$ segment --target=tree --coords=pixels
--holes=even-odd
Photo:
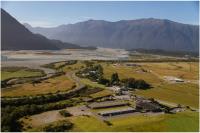
[[[62,120],[62,121],[55,122],[48,125],[42,128],[42,131],[49,132],[62,132],[67,131],[72,128],[73,124],[70,122],[66,120]]]
[[[133,78],[127,78],[129,79],[125,79],[121,80],[122,85],[130,89],[146,89],[150,88],[150,85],[146,82],[143,80],[137,80]]]
[[[117,85],[118,84],[120,80],[119,81],[118,73],[113,73],[111,77],[111,85]]]
[[[61,115],[65,117],[73,116],[66,110],[61,110],[60,112],[59,110],[60,115]]]
[[[103,67],[101,65],[97,65],[96,68],[97,72],[101,75],[103,75]]]
[[[104,85],[109,86],[110,81],[109,80],[102,77],[101,77],[98,82],[99,84],[103,84]]]
[[[150,88],[150,85],[143,80],[137,80],[136,83],[136,88],[139,89],[146,89]]]
[[[133,78],[127,78],[129,79],[124,79],[121,81],[124,86],[128,88],[135,88],[136,86],[135,82],[136,84],[136,80]]]

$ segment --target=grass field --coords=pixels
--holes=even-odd
[[[118,73],[120,79],[130,78],[141,79],[142,79],[152,84],[159,84],[161,81],[158,77],[151,73],[147,72],[144,73],[138,72],[143,68],[139,67],[130,67],[122,65],[118,66],[113,66],[112,64],[106,65],[108,64],[102,64],[102,65],[104,69],[104,77],[108,79],[110,79],[112,74],[116,72]]]
[[[198,108],[199,102],[199,91],[198,86],[197,84],[181,83],[183,84],[176,83],[178,84],[164,84],[151,89],[145,90],[138,90],[135,92],[133,93],[144,96],[148,98],[153,98],[170,102],[180,104],[187,105],[196,108]]]
[[[42,71],[38,70],[37,72],[37,70],[29,69],[25,67],[11,67],[7,68],[2,68],[1,73],[1,81],[7,79],[15,77],[17,78],[18,77],[30,77],[37,76],[41,76],[43,75]]]
[[[117,72],[120,78],[120,79],[133,77],[134,78],[138,79],[142,79],[146,81],[151,84],[153,88],[146,90],[140,90],[136,91],[136,94],[150,98],[154,98],[165,101],[174,103],[179,104],[187,105],[196,108],[198,108],[199,102],[199,88],[198,84],[188,83],[177,83],[173,84],[163,80],[163,76],[174,76],[185,79],[190,80],[197,80],[199,79],[198,75],[199,71],[197,62],[190,63],[184,62],[166,62],[164,63],[136,63],[140,65],[141,66],[130,67],[123,65],[113,66],[115,65],[102,63],[102,64],[104,68],[104,77],[106,78],[110,78],[112,74],[112,73]],[[143,72],[139,71],[142,69],[147,70],[147,72]]]
[[[112,126],[108,126],[107,124],[102,121],[90,116],[91,117],[82,116],[76,117],[71,120],[75,125],[72,131],[87,132],[103,131],[118,132],[124,132],[124,131],[128,132],[141,131],[139,132],[146,131],[175,131],[194,131],[198,132],[198,113],[196,112],[183,112],[181,113],[170,115],[171,114],[152,116],[145,116],[141,115],[125,117],[115,118],[109,121],[112,123]]]
[[[167,62],[165,63],[141,63],[144,68],[151,70],[162,76],[173,76],[185,79],[196,80],[200,79],[199,78],[199,65],[198,67],[199,63],[197,62],[191,62],[193,63],[185,62]]]
[[[97,119],[97,118],[90,116],[78,116],[73,118],[72,117],[71,121],[74,125],[72,130],[70,131],[75,132],[97,132],[100,131],[98,132],[102,131],[100,132],[110,131],[110,127],[106,125],[107,124],[102,121]]]
[[[67,65],[61,69],[64,70],[62,71],[67,72],[77,70],[78,70],[85,66],[85,64],[81,61],[77,61],[77,63],[72,65]]]
[[[167,117],[164,122],[167,126],[167,130],[170,131],[174,131],[179,132],[183,131],[192,132],[190,131],[194,132],[198,132],[199,130],[199,113],[197,112],[184,112],[174,115],[169,115],[169,117],[165,116]]]
[[[82,78],[81,81],[83,84],[88,85],[92,87],[94,87],[105,88],[105,85],[99,84],[96,82],[94,82],[88,79],[84,78]]]
[[[134,78],[139,79],[143,79],[150,83],[155,84],[157,84],[161,82],[162,81],[160,77],[167,76],[173,76],[185,79],[194,80],[198,80],[199,78],[199,69],[198,62],[186,63],[188,62],[177,62],[179,63],[173,62],[167,62],[163,63],[135,63],[142,66],[129,67],[124,65],[115,66],[111,64],[108,64],[102,63],[102,65],[104,68],[104,77],[110,79],[111,75],[115,72],[117,72],[119,75],[120,79],[133,77]],[[147,70],[147,72],[141,72],[141,69]],[[158,74],[159,76],[159,77],[157,76]],[[156,76],[155,74],[156,72]]]
[[[26,83],[20,86],[7,89],[3,89],[1,94],[3,95],[1,96],[15,96],[34,95],[38,94],[53,93],[59,91],[64,91],[72,89],[72,87],[76,84],[70,79],[69,79],[65,76],[61,76],[53,78],[43,81],[40,83],[34,85],[30,83]]]
[[[95,98],[103,97],[108,96],[113,94],[113,92],[109,90],[103,90],[101,91],[90,95],[90,97]]]
[[[59,62],[54,64],[54,68],[56,69],[65,64],[67,62],[63,61],[61,62]]]

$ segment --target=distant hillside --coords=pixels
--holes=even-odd
[[[187,57],[197,57],[199,56],[199,52],[184,51],[168,51],[156,49],[147,49],[149,50],[145,49],[133,49],[128,51],[132,52],[136,52],[134,51],[141,53],[149,54],[162,55],[167,56],[171,56],[184,57],[182,56]]]
[[[158,49],[170,51],[198,51],[199,45],[198,46],[199,35],[198,30],[199,32],[199,27],[197,26],[179,23],[168,20],[165,20],[149,18],[150,19],[124,20],[115,22],[111,22],[100,20],[90,20],[73,24],[63,25],[56,27],[50,28],[46,28],[38,27],[34,28],[26,24],[26,27],[33,32],[42,34],[49,38],[53,39],[57,39],[62,41],[67,42],[78,44],[82,46],[93,46],[114,48],[135,49],[141,48],[144,49]]]
[[[80,48],[80,46],[68,43],[64,43],[60,41],[52,40],[50,40],[43,36],[38,34],[34,34],[31,32],[21,24],[14,18],[5,11],[6,10],[1,9],[1,40],[2,38],[1,45],[1,49],[4,50],[56,50],[64,48]]]

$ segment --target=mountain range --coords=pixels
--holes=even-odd
[[[68,42],[78,44],[81,46],[85,46],[104,47],[113,48],[136,49],[159,49],[169,51],[193,51],[197,52],[199,48],[199,28],[197,25],[193,25],[178,23],[170,20],[149,18],[148,19],[128,20],[123,20],[115,22],[110,22],[102,20],[91,20],[80,22],[73,24],[62,25],[55,27],[50,28],[36,27],[32,27],[28,24],[24,24],[26,28],[27,28],[34,33],[38,33],[43,35],[51,39],[56,39],[60,40],[64,42]]]
[[[81,48],[80,46],[69,43],[64,43],[58,40],[51,40],[39,34],[35,34],[29,31],[25,26],[20,23],[14,18],[5,11],[6,10],[1,9],[1,50],[57,50],[65,48]]]
[[[57,50],[67,48],[84,48],[88,46],[93,46],[89,48],[100,47],[114,48],[133,49],[158,49],[168,51],[183,51],[198,52],[199,48],[199,26],[179,23],[168,20],[162,19],[158,19],[150,18],[146,19],[130,20],[123,20],[115,22],[110,22],[102,20],[91,20],[80,22],[73,24],[62,25],[55,27],[49,28],[37,27],[33,27],[28,24],[21,25],[15,18],[8,14],[5,10],[1,9],[1,49],[4,50]]]

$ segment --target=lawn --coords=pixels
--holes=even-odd
[[[90,97],[95,98],[103,97],[108,96],[113,94],[113,92],[109,90],[105,90],[107,89],[101,91],[90,95]]]
[[[140,115],[114,118],[109,121],[112,123],[112,126],[109,126],[104,122],[94,117],[90,116],[91,117],[84,116],[74,117],[70,122],[74,123],[74,127],[71,131],[86,132],[93,132],[97,131],[101,132],[105,131],[110,132],[139,132],[143,131],[147,132],[154,131],[175,131],[183,131],[181,132],[188,131],[198,131],[198,113],[196,112],[181,112],[183,113],[173,114],[169,114],[152,116],[148,115],[149,116]]]
[[[85,78],[81,78],[81,82],[86,85],[93,87],[105,88],[105,85],[99,84],[96,82],[94,82],[90,80]]]
[[[3,89],[2,92],[2,96],[20,96],[42,94],[50,93],[54,93],[58,91],[64,91],[72,89],[72,88],[75,84],[74,81],[73,81],[65,76],[61,76],[57,77],[42,81],[41,83],[35,84],[35,85],[30,83],[26,83],[22,85],[15,87],[7,89]]]
[[[167,126],[167,131],[172,131],[179,132],[183,131],[188,132],[198,132],[199,130],[199,113],[197,112],[181,112],[183,113],[179,113],[175,115],[169,115],[169,116],[164,122]]]
[[[154,98],[165,101],[174,103],[186,105],[196,108],[198,108],[199,102],[199,88],[197,84],[185,83],[179,83],[175,84],[164,84],[157,86],[157,87],[146,90],[138,90],[135,92],[133,93],[144,96],[148,98]]]
[[[42,71],[41,70],[37,70],[31,69],[24,67],[9,67],[7,68],[2,68],[1,73],[1,81],[7,79],[15,77],[17,78],[18,77],[31,77],[38,76],[42,76],[44,75]]]
[[[110,127],[106,125],[107,124],[102,121],[94,117],[90,116],[76,116],[78,117],[73,117],[73,119],[71,119],[71,121],[74,125],[72,130],[70,131],[75,132],[97,132],[110,131]]]

